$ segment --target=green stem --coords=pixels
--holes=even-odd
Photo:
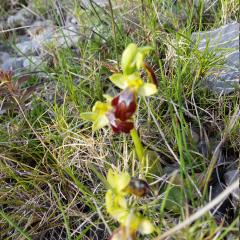
[[[133,128],[130,132],[131,136],[135,146],[135,150],[138,158],[141,164],[141,169],[144,169],[145,165],[144,153],[144,149],[138,134],[135,128]]]

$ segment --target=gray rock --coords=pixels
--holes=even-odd
[[[25,59],[24,57],[12,57],[8,58],[6,61],[5,60],[1,66],[0,64],[0,68],[2,68],[2,70],[7,71],[13,71],[18,70],[23,68],[23,63]]]
[[[16,48],[19,50],[20,54],[26,55],[33,54],[31,55],[35,55],[39,54],[40,50],[40,46],[36,43],[30,40],[26,40],[28,41],[24,41],[16,44]]]
[[[29,57],[23,61],[23,66],[24,68],[33,69],[39,68],[42,64],[42,58],[38,56],[33,56]]]
[[[213,7],[217,5],[217,1],[215,0],[202,0],[204,1],[200,0],[193,0],[193,3],[196,8],[200,7],[200,5],[203,1],[203,7],[205,11],[206,11]]]
[[[59,47],[65,48],[70,47],[75,47],[77,45],[79,38],[79,36],[78,31],[77,33],[75,29],[72,25],[72,27],[67,28],[57,31],[53,36],[52,40],[55,42],[56,42],[56,46]]]
[[[237,180],[238,182],[239,180],[239,171],[237,170],[230,170],[232,171],[227,171],[224,175],[224,179],[226,183],[227,186],[231,185],[231,184]],[[231,194],[235,202],[238,202],[239,200],[240,194],[240,190],[239,188],[235,190],[231,193]]]
[[[1,65],[0,63],[0,68],[1,68],[5,71],[10,71],[10,70],[15,72],[23,69],[25,69],[23,68],[32,70],[40,67],[41,65],[42,67],[42,61],[41,57],[37,56],[31,56],[27,58],[25,57],[10,57],[5,60]]]
[[[29,35],[30,33],[32,43],[27,47],[23,49],[27,52],[34,50],[34,49],[38,51],[44,51],[48,46],[52,46],[56,48],[64,48],[76,46],[80,36],[79,31],[78,25],[73,23],[68,23],[68,25],[64,27],[60,28],[58,28],[50,21],[38,21],[33,24],[32,28],[29,29]],[[25,46],[22,43],[23,47]]]
[[[209,75],[205,78],[204,85],[213,92],[218,94],[223,93],[228,94],[234,91],[240,87],[239,80],[239,44],[239,23],[235,22],[228,24],[221,27],[212,31],[208,31],[196,33],[192,33],[192,39],[198,44],[198,48],[201,52],[205,50],[212,51],[217,56],[222,56],[224,60],[224,64],[221,70],[213,68],[209,70]]]
[[[24,8],[22,8],[14,15],[9,16],[7,20],[7,24],[11,27],[27,26],[31,24],[33,20],[33,14],[31,12]]]
[[[40,46],[51,41],[52,38],[54,33],[56,32],[56,27],[52,21],[51,20],[47,20],[45,21],[36,21],[28,30],[28,32],[31,37],[31,41],[36,44]]]
[[[6,52],[0,52],[0,66],[2,64],[10,58],[10,55]]]
[[[91,1],[93,5],[97,5],[101,7],[105,7],[108,6],[108,2],[109,4],[108,0],[86,0],[82,0],[82,2],[84,6],[89,8],[90,6],[91,8],[91,4],[90,1]]]

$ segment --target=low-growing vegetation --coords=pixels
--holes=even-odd
[[[17,0],[0,2],[0,52],[9,52],[25,63],[18,70],[0,57],[0,239],[67,239],[90,239],[132,240],[139,239],[233,240],[238,238],[239,232],[237,181],[228,181],[229,172],[238,171],[240,156],[240,103],[239,86],[234,85],[234,91],[226,93],[222,87],[217,93],[205,83],[213,71],[225,69],[225,56],[230,48],[212,48],[210,40],[203,51],[199,49],[200,32],[213,30],[239,20],[239,3],[235,0],[207,1],[183,1],[153,0],[123,1],[37,0],[25,1]],[[27,11],[21,17],[19,11]]]

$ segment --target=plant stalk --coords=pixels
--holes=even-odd
[[[143,170],[145,166],[144,149],[144,148],[137,132],[135,128],[133,128],[130,132],[135,148],[136,153],[141,165],[141,169]]]

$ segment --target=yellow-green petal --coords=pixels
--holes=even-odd
[[[109,189],[106,194],[105,196],[106,208],[107,212],[113,217],[120,222],[124,222],[127,216],[128,211],[127,208],[127,202],[123,195],[116,194],[112,191],[114,190]]]
[[[145,47],[138,48],[138,53],[136,55],[136,60],[135,58],[136,63],[136,67],[138,68],[139,71],[143,66],[144,60],[145,58],[152,49],[151,47],[147,46]]]
[[[112,101],[113,97],[107,94],[103,94],[103,96],[106,100],[108,104],[109,103]]]
[[[95,131],[96,131],[108,125],[109,124],[109,120],[108,120],[107,116],[103,115],[99,116],[98,116],[96,120],[94,122],[92,126],[92,130]]]
[[[131,179],[129,174],[126,172],[121,174],[120,174],[119,178],[118,176],[117,187],[118,191],[121,191],[125,189],[129,183]]]
[[[115,73],[117,74],[114,74],[108,78],[115,84],[115,85],[121,89],[125,89],[127,86],[127,77],[120,73]]]
[[[115,179],[115,174],[112,169],[109,169],[107,176],[107,180],[111,187],[113,187],[112,184],[113,181],[114,183]]]
[[[127,75],[127,87],[131,88],[135,88],[137,91],[139,87],[143,84],[143,80],[141,78],[139,73],[136,72],[130,75]]]
[[[140,216],[139,216],[133,212],[129,213],[128,217],[125,223],[124,224],[125,226],[130,228],[132,232],[133,231],[137,231],[140,223],[141,223],[141,219]]]
[[[94,122],[96,120],[97,116],[97,114],[92,112],[83,112],[85,113],[81,113],[80,116],[83,120]]]
[[[142,53],[142,55],[143,53],[145,57],[152,49],[153,51],[153,48],[149,46],[144,46],[146,47],[142,47],[138,48],[138,51]]]
[[[144,83],[138,90],[138,95],[143,96],[149,96],[155,94],[157,92],[157,88],[155,84],[149,83]]]
[[[145,57],[144,54],[143,54],[140,52],[138,52],[136,56],[136,66],[139,71],[143,66],[144,60]]]
[[[111,213],[113,204],[113,191],[110,189],[109,189],[106,194],[105,197],[106,209],[108,213]]]
[[[111,107],[110,103],[106,103],[98,101],[97,101],[93,107],[92,110],[92,112],[101,113],[99,114],[104,114],[108,111],[109,111]]]
[[[121,192],[122,191],[126,188],[130,181],[130,175],[126,172],[122,173],[112,172],[114,171],[109,171],[107,179],[112,188],[117,192]]]
[[[128,210],[127,209],[119,208],[118,209],[114,209],[111,213],[111,216],[116,219],[119,223],[123,224],[125,223],[127,218],[129,214]]]
[[[146,219],[142,219],[138,227],[138,231],[142,234],[150,234],[154,232],[155,231],[155,227],[154,226],[150,221]]]

